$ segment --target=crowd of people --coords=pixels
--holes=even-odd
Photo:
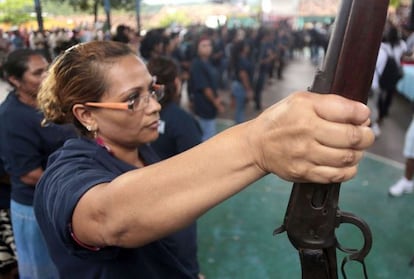
[[[129,26],[119,25],[114,35],[82,30],[43,32],[32,32],[24,37],[18,29],[0,36],[0,56],[4,78],[13,88],[0,108],[0,145],[2,180],[11,203],[4,202],[0,211],[2,223],[0,245],[0,271],[11,278],[17,274],[23,278],[205,278],[197,260],[197,218],[207,211],[269,173],[273,173],[288,181],[301,182],[308,181],[324,183],[346,181],[355,175],[362,152],[373,143],[375,137],[369,125],[370,110],[365,105],[334,95],[295,93],[264,111],[262,93],[269,79],[283,79],[284,68],[291,58],[308,46],[313,64],[326,48],[329,37],[329,26],[316,25],[310,30],[294,31],[288,22],[282,21],[277,27],[212,29],[194,26],[181,33],[162,28],[150,30],[140,38]],[[216,118],[227,109],[219,90],[227,92],[234,114],[235,125],[221,133],[217,132]],[[259,114],[255,119],[247,119],[245,110],[249,102]],[[183,84],[187,89],[188,106],[183,106],[181,97]],[[318,152],[308,153],[309,148]]]
[[[215,86],[219,89],[227,89],[232,92],[233,106],[237,107],[234,117],[235,122],[239,123],[245,120],[243,109],[243,97],[252,101],[256,110],[260,111],[263,106],[261,96],[267,80],[273,78],[282,79],[284,70],[286,65],[295,53],[302,53],[305,46],[309,47],[312,61],[317,62],[320,55],[320,49],[326,49],[329,33],[329,26],[316,23],[305,29],[294,30],[288,21],[282,21],[275,27],[243,28],[228,28],[224,26],[217,29],[206,28],[198,25],[180,29],[161,28],[148,30],[143,36],[138,36],[134,29],[122,24],[117,27],[112,35],[99,29],[86,27],[70,30],[60,28],[41,32],[24,29],[14,29],[7,32],[0,31],[0,61],[4,60],[7,53],[13,50],[21,48],[31,48],[43,53],[49,63],[55,59],[65,49],[82,42],[112,40],[127,43],[145,62],[152,57],[160,55],[170,57],[178,64],[181,78],[184,82],[189,80],[190,67],[192,63],[198,56],[198,41],[203,38],[211,42],[211,54],[205,53],[209,61],[207,68],[203,63],[202,72],[210,67],[215,76],[210,79],[211,86]],[[242,41],[246,46],[241,51],[240,46],[234,47]],[[241,66],[239,56],[244,56]],[[249,69],[242,69],[241,77],[238,70],[245,67]],[[246,52],[240,55],[240,51]],[[218,107],[219,111],[224,108]]]

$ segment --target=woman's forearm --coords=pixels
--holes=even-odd
[[[238,192],[251,183],[267,173],[256,165],[246,140],[249,122],[242,125],[228,129],[210,140],[174,157],[153,165],[123,174],[110,183],[96,187],[102,189],[93,189],[82,198],[75,211],[83,209],[94,217],[81,220],[89,220],[87,224],[82,225],[85,229],[91,225],[97,226],[94,231],[102,232],[102,236],[96,239],[87,237],[91,228],[80,232],[76,231],[76,235],[88,244],[96,246],[109,245],[132,247],[139,246],[166,235],[183,227],[192,222],[210,208]],[[78,228],[77,223],[75,214],[74,219],[74,229]],[[91,205],[95,206],[92,211]]]

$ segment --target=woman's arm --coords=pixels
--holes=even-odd
[[[208,87],[203,89],[203,93],[205,96],[214,106],[220,113],[224,112],[224,107],[222,103],[221,104],[221,99],[220,97],[215,95],[213,91],[210,87]]]
[[[363,104],[347,100],[335,95],[323,95],[297,92],[263,112],[260,116],[253,120],[228,129],[209,140],[177,156],[153,165],[123,174],[108,184],[101,184],[91,189],[81,198],[74,211],[73,218],[73,230],[78,239],[86,244],[94,246],[110,246],[133,247],[144,245],[180,229],[190,223],[211,208],[242,190],[253,182],[269,173],[274,173],[285,180],[301,182],[310,181],[322,183],[346,181],[356,174],[357,164],[362,156],[363,150],[373,143],[374,137],[368,126],[369,109]]]
[[[253,97],[253,90],[251,85],[249,76],[246,70],[240,70],[239,73],[238,72],[242,84],[246,91],[247,95],[247,99],[252,99]]]
[[[26,184],[31,185],[34,187],[39,180],[42,174],[43,174],[43,170],[42,167],[39,167],[25,174],[20,177],[21,181],[25,183]]]

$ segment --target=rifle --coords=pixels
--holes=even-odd
[[[329,185],[312,183],[294,183],[285,216],[283,225],[275,230],[274,235],[286,231],[289,239],[292,244],[299,252],[302,270],[302,279],[331,279],[338,278],[336,252],[336,248],[348,254],[343,260],[341,266],[342,276],[346,279],[345,264],[350,261],[356,261],[362,264],[364,277],[368,278],[364,259],[371,249],[372,243],[372,235],[367,223],[355,215],[341,211],[338,206],[340,183],[334,183]],[[371,84],[386,18],[389,0],[343,0],[336,19],[333,34],[329,44],[323,67],[316,74],[312,85],[309,91],[319,93],[334,93],[366,104]],[[360,250],[347,248],[340,245],[335,235],[335,229],[344,223],[349,223],[359,228],[364,238],[364,245]]]

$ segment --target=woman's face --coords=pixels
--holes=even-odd
[[[212,53],[213,48],[212,47],[212,42],[209,40],[203,40],[199,42],[198,47],[198,53],[200,57],[209,57]]]
[[[36,97],[38,93],[40,84],[46,76],[48,65],[48,63],[44,57],[40,55],[31,55],[27,63],[27,69],[20,80],[14,82],[18,93],[21,94],[25,94],[32,97]]]
[[[109,146],[125,149],[136,149],[137,146],[154,141],[158,136],[159,114],[161,107],[159,103],[153,98],[149,98],[148,104],[141,109],[136,111],[126,110],[100,109],[92,110],[97,124],[98,134]],[[144,63],[133,55],[129,55],[120,58],[108,68],[105,77],[108,87],[107,91],[102,97],[100,102],[123,102],[127,101],[129,97],[135,93],[139,96],[136,101],[144,102],[144,100],[138,98],[148,94],[153,80]]]

